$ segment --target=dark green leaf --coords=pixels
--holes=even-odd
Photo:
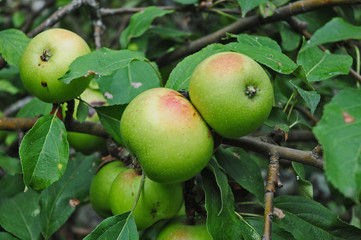
[[[313,114],[319,102],[321,97],[320,96],[316,91],[307,91],[299,87],[291,81],[291,83],[295,88],[302,98],[306,103],[309,107],[312,114]]]
[[[77,107],[76,114],[76,119],[80,122],[82,122],[88,117],[89,109],[88,105],[82,101],[79,101],[79,103]]]
[[[273,222],[272,225],[272,239],[275,240],[294,240],[293,235],[279,227],[278,226],[278,225]],[[253,228],[257,231],[259,235],[262,235],[264,230],[264,218],[245,218],[247,222],[252,225]]]
[[[130,22],[127,28],[123,31],[121,36],[120,38],[120,42],[121,46],[123,49],[127,47],[131,39],[137,37],[141,36],[149,27],[155,18],[164,16],[165,15],[173,12],[173,10],[163,10],[159,8],[154,6],[151,6],[144,9],[145,10],[135,14],[131,17]]]
[[[240,225],[242,230],[242,234],[245,240],[261,240],[261,235],[263,234],[259,234],[253,226],[247,222],[241,215],[237,216],[240,218]]]
[[[28,191],[24,193],[20,193],[14,197],[10,199],[4,200],[0,206],[0,224],[2,228],[11,233],[17,237],[22,240],[37,240],[40,235],[41,228],[40,219],[39,195],[34,191],[28,188]]]
[[[19,153],[21,161],[22,169],[24,176],[24,182],[26,186],[32,186],[37,190],[44,189],[60,178],[65,171],[67,165],[69,154],[69,146],[66,135],[66,130],[63,122],[55,115],[49,115],[39,118],[31,130],[24,137],[20,145]]]
[[[1,188],[0,195],[0,204],[1,202],[1,201],[7,198],[10,198],[14,196],[19,193],[24,191],[25,187],[22,176],[17,174],[18,175],[10,176],[12,175],[7,175],[1,178],[0,181],[0,190]]]
[[[42,232],[43,236],[47,239],[60,227],[66,222],[69,217],[75,210],[78,203],[83,203],[88,196],[91,181],[94,175],[96,165],[94,156],[85,156],[81,154],[78,154],[69,158],[67,169],[61,179],[42,191],[40,198],[41,209]]]
[[[217,150],[214,154],[218,162],[225,170],[228,175],[244,188],[255,195],[259,201],[263,201],[264,197],[264,187],[262,175],[260,170],[258,166],[249,156],[243,149],[234,149],[233,152],[230,150],[226,150],[222,148],[217,148]]]
[[[241,239],[242,231],[239,220],[236,216],[234,206],[234,198],[228,183],[227,177],[218,167],[216,162],[212,159],[211,160],[208,168],[204,169],[201,173],[202,177],[203,188],[205,192],[205,205],[207,212],[207,228],[210,234],[213,238],[218,240],[227,239]]]
[[[0,31],[0,52],[9,65],[15,66],[19,67],[21,57],[24,50],[26,46],[29,42],[30,40],[22,31],[15,29],[5,29],[7,30]]]
[[[114,239],[115,240],[135,240],[139,239],[139,235],[135,224],[133,214],[127,212],[122,214],[107,218],[98,225],[95,230],[93,230],[91,234],[85,237],[84,240]]]
[[[236,35],[230,34],[230,36],[236,37],[238,42],[242,44],[247,46],[260,47],[265,47],[281,52],[281,48],[280,47],[276,41],[268,37],[262,36],[252,35],[246,34],[242,34]]]
[[[321,28],[316,31],[311,38],[304,46],[300,51],[304,51],[309,48],[317,46],[317,45],[327,43],[350,39],[361,39],[361,27],[352,25],[344,21],[342,18],[336,17],[330,21]]]
[[[200,51],[183,59],[173,70],[170,75],[165,87],[173,89],[178,91],[183,89],[188,90],[189,81],[190,77],[197,65],[201,62],[206,58],[214,54],[221,52],[227,51],[229,49],[223,45],[219,44],[211,44]]]
[[[148,33],[150,33],[158,35],[162,37],[163,38],[173,38],[186,37],[191,35],[191,33],[190,32],[186,32],[173,28],[164,27],[160,26],[156,26],[149,28]]]
[[[17,117],[28,118],[32,118],[37,117],[41,115],[46,115],[50,113],[52,109],[52,105],[53,104],[44,102],[37,98],[33,98],[30,102],[28,102],[25,106],[21,108],[17,114]]]
[[[349,73],[352,63],[352,59],[349,55],[339,54],[331,54],[327,52],[324,52],[317,47],[313,47],[306,50],[298,54],[297,59],[297,63],[303,66],[306,74],[307,79],[311,82],[324,80],[339,75],[346,75]]]
[[[12,235],[6,232],[0,232],[0,239],[3,240],[17,240],[17,238],[16,238]]]
[[[291,233],[295,239],[321,239],[325,240],[332,239],[358,239],[361,235],[361,230],[344,222],[335,214],[319,203],[307,198],[296,196],[280,196],[274,199],[274,206],[282,211],[284,215],[280,214],[281,218],[274,217],[273,220],[278,226]]]
[[[290,29],[289,25],[285,23],[281,22],[283,23],[280,23],[280,34],[282,41],[282,46],[284,50],[289,51],[295,50],[300,44],[301,37],[300,34],[297,33]]]
[[[198,0],[174,0],[174,2],[178,2],[178,3],[186,5],[189,4],[193,4],[198,2]]]
[[[312,183],[305,179],[305,170],[303,164],[295,162],[292,162],[292,166],[295,172],[296,176],[298,191],[299,195],[308,198],[313,199],[313,187]]]
[[[7,174],[11,175],[20,174],[21,172],[21,167],[20,162],[18,159],[10,157],[4,153],[2,152],[0,152],[0,168],[3,168]]]
[[[0,92],[6,92],[12,95],[17,94],[19,91],[19,89],[14,86],[10,81],[6,80],[0,80]]]
[[[226,45],[229,49],[246,55],[250,57],[256,61],[268,67],[277,72],[284,74],[289,74],[296,70],[298,66],[287,56],[275,49],[267,46],[259,46],[249,45],[242,43],[230,43]]]
[[[112,74],[108,76],[104,76],[98,79],[97,81],[101,90],[106,98],[109,104],[125,104],[129,103],[132,99],[142,92],[148,89],[153,88],[160,87],[161,83],[160,76],[157,71],[154,67],[150,62],[136,61],[132,61],[122,68],[118,69]]]
[[[276,126],[277,126],[287,132],[289,131],[289,127],[287,121],[287,116],[283,110],[279,108],[275,107],[273,107],[271,112],[268,118],[265,122],[264,124],[267,126],[271,127],[269,128],[273,128]]]
[[[238,0],[238,3],[241,8],[242,12],[242,17],[244,17],[247,13],[248,12],[256,7],[261,4],[265,3],[268,0],[251,0],[253,1],[245,0]]]
[[[345,89],[340,91],[324,109],[323,115],[321,120],[313,130],[313,132],[322,145],[325,162],[325,174],[328,180],[342,193],[346,196],[351,198],[358,202],[361,191],[361,162],[361,89]]]
[[[77,58],[69,67],[69,69],[67,73],[58,80],[67,84],[68,84],[74,79],[81,77],[88,77],[93,75],[97,78],[99,78],[110,75],[117,70],[124,67],[128,66],[129,63],[136,60],[143,61],[148,61],[143,55],[142,53],[128,50],[114,50],[103,48],[99,50]]]
[[[122,143],[121,137],[120,134],[120,120],[124,111],[126,107],[126,105],[114,105],[112,106],[95,107],[95,109],[103,126],[106,130],[118,143]]]

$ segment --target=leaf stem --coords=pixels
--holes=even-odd
[[[285,113],[291,101],[294,96],[294,91],[289,98],[283,110],[284,114]]]

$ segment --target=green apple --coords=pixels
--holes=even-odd
[[[164,219],[169,219],[175,216],[178,212],[183,202],[182,183],[170,184],[164,184],[155,182],[146,177],[145,177],[144,182],[139,199],[133,213],[135,222],[137,226],[138,230],[143,230],[149,227],[158,221]],[[128,169],[117,176],[112,185],[109,196],[110,207],[113,214],[117,215],[131,210],[136,200],[142,177],[133,169]]]
[[[240,53],[230,52],[223,52],[212,55],[201,62],[195,69],[190,78],[189,87],[189,93],[191,101],[200,113],[206,122],[219,134],[224,137],[234,138],[246,135],[260,127],[268,117],[271,111],[274,97],[273,92],[273,87],[267,74],[259,64],[249,57]]]
[[[112,215],[109,202],[109,195],[112,184],[114,180],[117,176],[119,174],[127,169],[124,164],[120,161],[114,161],[107,163],[102,167],[97,173],[92,180],[89,193],[90,198],[90,202],[93,208],[100,216],[104,217],[108,217]]]
[[[184,217],[178,217],[171,221],[162,228],[156,238],[156,240],[190,240],[188,239],[197,240],[212,240],[212,238],[208,232],[206,226],[207,225],[203,222],[199,222],[193,225],[188,225],[186,222]]]
[[[69,144],[76,150],[86,154],[89,154],[95,151],[100,151],[106,149],[106,142],[104,138],[84,133],[68,132],[67,136]],[[87,87],[84,92],[80,95],[81,99],[93,106],[102,106],[108,104],[102,93],[98,90],[91,89]],[[99,121],[99,118],[96,112],[93,108],[89,107],[88,117],[84,120],[89,121]],[[77,108],[79,104],[79,100],[75,99],[75,105],[74,118],[76,119]]]
[[[164,88],[154,88],[146,91],[135,97],[126,108],[122,116],[120,124],[120,132],[126,147],[132,154],[136,156],[146,176],[155,181],[163,183],[173,183],[182,182],[191,178],[201,171],[208,163],[213,151],[213,137],[208,127],[192,104],[188,100],[175,90]]]
[[[66,84],[58,81],[68,70],[70,64],[78,57],[90,53],[90,49],[86,42],[78,35],[70,31],[63,29],[56,28],[44,31],[33,38],[25,48],[22,55],[19,68],[20,76],[25,88],[31,93],[43,101],[51,103],[56,103],[68,101],[80,95],[88,85],[91,77],[82,77],[72,80],[70,84]]]

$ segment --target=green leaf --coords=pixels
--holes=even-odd
[[[112,239],[121,240],[138,240],[139,236],[134,220],[133,214],[127,212],[120,215],[113,216],[107,218],[98,225],[89,235],[84,238],[84,240]]]
[[[79,103],[77,107],[76,114],[76,118],[80,123],[84,121],[87,117],[89,112],[89,108],[87,104],[82,101],[79,101]]]
[[[266,66],[279,73],[285,74],[289,74],[296,70],[298,66],[287,56],[275,49],[267,46],[258,46],[250,45],[243,43],[230,43],[226,45],[229,49],[246,55],[258,62]]]
[[[294,240],[293,235],[279,227],[278,225],[273,222],[272,223],[272,239],[275,240]],[[244,219],[257,231],[259,235],[262,235],[264,230],[264,218],[259,218],[249,217]]]
[[[0,52],[8,64],[14,66],[18,67],[20,63],[20,61],[23,51],[30,40],[22,31],[15,29],[5,29],[7,30],[0,31]]]
[[[61,177],[65,171],[67,165],[69,154],[69,146],[66,135],[66,130],[63,122],[55,115],[48,115],[39,118],[35,124],[25,136],[20,145],[19,153],[21,161],[23,174],[24,174],[24,182],[26,186],[32,186],[34,189],[39,190],[46,188]]]
[[[361,89],[344,89],[339,92],[324,109],[323,115],[320,122],[314,127],[313,132],[323,147],[323,151],[325,162],[325,174],[329,182],[342,193],[347,197],[349,197],[358,203],[361,190],[361,144]]]
[[[132,99],[142,92],[148,89],[152,88],[161,87],[161,83],[160,76],[156,70],[151,63],[142,61],[131,61],[125,66],[117,70],[112,74],[108,76],[104,76],[98,79],[97,81],[102,92],[107,99],[108,103],[112,105],[115,104],[125,104],[129,103]]]
[[[305,179],[305,170],[303,164],[295,162],[292,162],[292,166],[295,172],[296,176],[298,191],[299,195],[310,199],[313,199],[313,187],[312,183]]]
[[[206,58],[214,54],[221,52],[227,51],[228,48],[221,44],[211,44],[194,54],[190,55],[185,58],[179,63],[177,65],[173,70],[170,75],[165,87],[173,89],[178,91],[181,90],[188,90],[189,81],[190,77],[197,65],[201,62]]]
[[[0,224],[2,228],[9,232],[17,237],[22,240],[37,240],[40,235],[41,227],[40,223],[40,219],[39,194],[29,188],[28,191],[24,193],[19,193],[14,197],[10,199],[4,200],[0,206]]]
[[[194,4],[198,2],[198,0],[172,0],[175,2],[186,5],[189,4]]]
[[[17,240],[17,238],[16,238],[12,235],[6,232],[0,232],[0,239],[5,240]]]
[[[22,176],[17,174],[17,175],[10,176],[12,175],[7,175],[3,176],[0,180],[0,190],[1,188],[0,195],[0,204],[4,199],[13,197],[14,196],[19,193],[24,191],[25,187]]]
[[[150,33],[158,35],[163,38],[174,38],[187,37],[191,35],[191,34],[192,33],[183,31],[173,28],[166,27],[160,26],[154,26],[150,28],[149,28],[147,32]]]
[[[299,87],[291,81],[291,83],[295,88],[302,98],[306,103],[309,107],[312,114],[314,114],[314,112],[319,102],[321,97],[320,96],[316,91],[307,91]]]
[[[361,235],[361,230],[342,221],[337,215],[326,208],[321,204],[310,199],[298,196],[280,196],[274,199],[274,206],[282,211],[284,216],[280,218],[274,217],[273,220],[275,224],[292,234],[295,239],[321,239],[325,240],[332,239],[358,239]]]
[[[18,93],[19,91],[19,89],[14,86],[10,81],[6,80],[0,80],[0,92],[6,92],[12,95],[14,95]]]
[[[295,50],[300,44],[301,37],[300,34],[297,33],[291,29],[290,29],[289,25],[283,22],[281,22],[280,25],[280,34],[282,42],[281,44],[284,50],[289,51]]]
[[[346,75],[349,73],[352,63],[352,57],[348,55],[340,54],[331,54],[327,52],[324,52],[317,47],[313,47],[308,49],[305,51],[299,53],[297,57],[297,63],[303,66],[306,74],[307,79],[311,82],[325,80],[338,75]]]
[[[311,38],[303,47],[300,51],[301,52],[312,47],[314,47],[321,44],[340,41],[350,39],[361,39],[361,26],[355,26],[344,21],[342,18],[337,17],[334,18],[316,31]],[[338,63],[342,63],[339,60]]]
[[[81,77],[85,77],[94,76],[97,78],[99,78],[110,75],[114,72],[119,69],[127,66],[131,62],[136,60],[143,61],[149,61],[144,57],[142,53],[128,50],[113,50],[106,48],[101,49],[93,52],[86,55],[81,56],[74,60],[70,66],[68,72],[59,79],[62,82],[68,84],[74,79]]]
[[[287,116],[283,110],[279,108],[275,107],[273,107],[271,112],[268,118],[265,122],[264,124],[269,127],[273,129],[276,125],[277,126],[287,132],[289,132],[289,126],[287,120]]]
[[[2,152],[0,152],[0,167],[4,169],[7,174],[11,175],[20,174],[21,172],[21,167],[20,162],[18,159],[10,157],[4,153]]]
[[[217,148],[217,150],[214,154],[218,162],[229,176],[244,188],[255,195],[259,201],[264,201],[264,187],[263,180],[260,169],[258,166],[243,149],[233,149],[232,151],[228,149],[226,150],[222,148]]]
[[[100,121],[102,125],[105,129],[118,143],[122,143],[122,140],[120,134],[120,121],[123,113],[126,107],[126,105],[114,105],[112,106],[94,107],[99,117]]]
[[[201,172],[202,178],[203,188],[205,192],[205,205],[207,213],[207,221],[206,223],[208,231],[213,238],[218,240],[227,239],[241,239],[242,233],[240,223],[235,214],[234,203],[234,198],[227,179],[226,175],[220,170],[215,161],[212,158],[208,166],[210,167],[205,169]]]
[[[245,240],[261,240],[261,235],[263,234],[258,233],[255,228],[240,215],[238,216],[240,219],[240,225],[242,230],[242,234]]]
[[[42,231],[43,236],[47,239],[67,221],[71,214],[75,211],[76,207],[75,205],[79,203],[83,203],[88,196],[89,192],[90,184],[96,170],[95,157],[93,156],[85,156],[81,154],[79,154],[70,157],[66,171],[60,180],[56,182],[42,192],[40,198],[41,211]]]
[[[245,0],[238,0],[238,3],[242,11],[242,17],[244,17],[248,12],[256,7],[261,4],[265,3],[268,0],[251,0],[253,1]]]
[[[280,52],[282,51],[280,47],[276,41],[268,37],[255,35],[243,34],[237,34],[239,35],[234,34],[230,34],[228,35],[237,38],[237,41],[242,44],[247,46],[258,47],[266,47],[277,51]]]
[[[132,38],[138,37],[145,33],[148,28],[155,18],[164,16],[165,15],[174,12],[173,10],[163,10],[159,8],[154,6],[151,6],[144,9],[145,10],[135,14],[131,17],[130,22],[128,26],[122,33],[120,38],[120,42],[121,46],[123,49],[127,47],[129,43]]]
[[[37,98],[33,98],[33,99],[20,109],[16,116],[16,117],[25,118],[32,118],[37,117],[42,115],[46,115],[50,113],[52,109],[52,105],[53,104],[44,102]]]

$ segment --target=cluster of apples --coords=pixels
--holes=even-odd
[[[189,85],[189,99],[174,90],[166,88],[156,88],[145,91],[133,99],[126,108],[120,122],[120,133],[125,146],[140,165],[145,175],[144,183],[139,200],[133,212],[138,229],[145,229],[161,219],[174,218],[182,204],[182,183],[198,174],[208,163],[213,153],[214,147],[213,133],[223,137],[234,138],[243,136],[259,128],[268,117],[273,106],[273,87],[267,74],[259,64],[252,59],[242,54],[233,52],[223,52],[212,55],[201,62],[195,69],[190,78]],[[74,79],[70,84],[65,84],[57,80],[67,71],[72,61],[78,57],[91,52],[84,40],[76,34],[63,29],[52,29],[43,32],[34,37],[25,49],[20,62],[20,75],[26,89],[41,100],[52,103],[64,102],[79,96],[88,86],[91,77]],[[125,212],[132,209],[142,177],[133,169],[127,169],[120,161],[105,164],[94,177],[90,191],[90,199],[95,211],[104,217]]]

